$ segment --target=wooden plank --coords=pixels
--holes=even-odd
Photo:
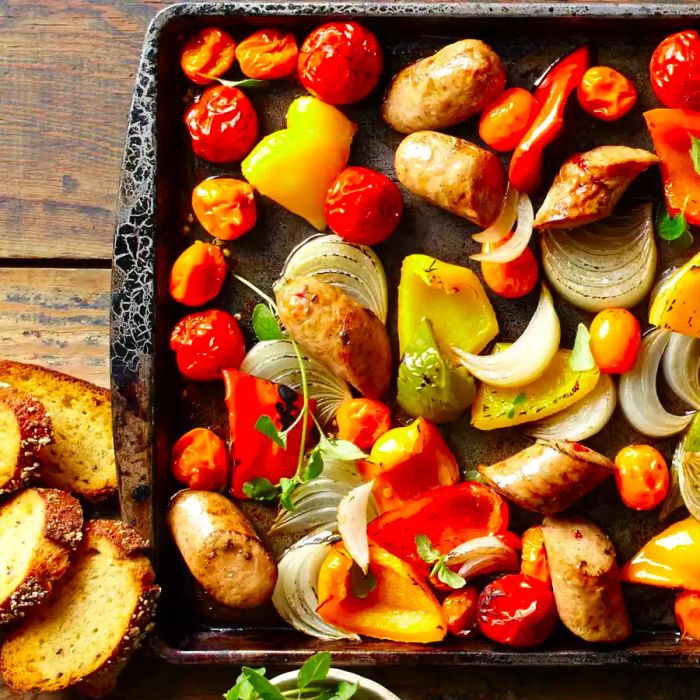
[[[96,383],[102,386],[109,386],[109,369],[108,365],[109,331],[110,270],[99,270],[0,268],[0,353],[4,358],[41,364]]]

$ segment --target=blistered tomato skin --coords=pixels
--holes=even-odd
[[[215,297],[221,289],[225,278],[227,266],[222,252],[218,247],[197,240],[179,256],[174,263],[170,275],[169,290],[173,300],[188,306],[201,306]]]
[[[516,259],[506,263],[490,262],[481,262],[481,271],[485,283],[493,292],[504,298],[513,299],[522,297],[530,293],[536,287],[539,277],[539,268],[535,256],[530,248],[526,247]],[[483,244],[482,252],[488,252],[503,245],[513,236],[512,232],[501,241],[495,244]]]
[[[235,58],[236,43],[230,35],[224,31],[217,28],[208,27],[201,30],[189,39],[181,54],[181,67],[186,76],[196,84],[203,85],[210,83],[230,69],[234,62]]]
[[[593,116],[603,121],[614,121],[620,119],[630,111],[637,101],[637,92],[631,81],[621,73],[607,66],[596,66],[587,70],[582,79],[577,91],[577,96],[579,103],[584,110]]]
[[[300,82],[313,95],[331,105],[351,104],[367,97],[377,85],[383,69],[383,55],[381,47],[374,34],[356,22],[333,22],[322,25],[310,33],[302,45],[298,61],[298,71]]]
[[[235,54],[242,72],[249,78],[267,80],[284,78],[294,74],[297,66],[298,56],[298,49],[295,37],[292,33],[287,33],[274,29],[263,29],[254,33],[242,41],[236,49]]]
[[[623,501],[629,508],[640,511],[652,510],[662,503],[668,492],[670,484],[670,474],[664,457],[654,448],[648,445],[631,445],[620,450],[615,459],[615,477],[618,490]]]
[[[256,144],[258,133],[258,121],[256,112],[248,97],[239,88],[218,85],[206,89],[195,103],[190,107],[185,116],[185,122],[190,134],[194,153],[210,162],[225,163],[242,160]]]
[[[686,30],[671,35],[662,41],[654,51],[650,63],[650,75],[653,91],[664,106],[671,108],[682,108],[696,111],[700,110],[700,38],[696,30]]]
[[[175,478],[190,489],[212,491],[220,491],[227,485],[229,473],[229,460],[225,442],[210,430],[202,428],[196,428],[183,435],[174,445],[171,455],[171,469]]]
[[[539,105],[531,93],[522,88],[510,88],[505,90],[490,103],[483,111],[479,123],[479,135],[486,144],[495,150],[505,152],[514,150],[528,131],[539,110]]]
[[[192,191],[192,206],[196,218],[209,235],[222,240],[234,240],[241,237],[255,226],[257,219],[257,211],[253,186],[244,181],[233,178],[213,178],[201,182]]]
[[[354,243],[369,245],[377,244],[387,239],[395,229],[400,221],[403,211],[403,202],[400,190],[390,179],[381,173],[364,167],[350,167],[343,170],[329,189],[325,205],[325,217],[331,230],[345,240]]]
[[[639,323],[633,314],[625,309],[618,308],[604,310],[598,313],[593,320],[590,327],[590,348],[600,372],[615,374],[620,374],[630,371],[636,362],[641,342],[641,331]]]
[[[478,601],[477,619],[480,631],[492,641],[515,647],[533,647],[543,643],[555,629],[558,619],[553,593],[547,584],[535,578],[521,574],[512,574],[498,578],[483,589]]]

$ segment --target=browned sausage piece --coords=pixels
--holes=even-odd
[[[499,213],[506,190],[506,175],[500,162],[494,154],[466,140],[433,131],[421,131],[405,137],[395,153],[395,167],[398,179],[409,191],[435,205],[485,228],[491,224]]]
[[[645,150],[623,146],[602,146],[570,158],[563,164],[535,218],[534,225],[540,228],[571,228],[606,218],[610,215],[625,190],[638,175],[660,160],[657,156]]]
[[[479,465],[479,471],[489,485],[513,502],[526,509],[545,514],[557,513],[566,509],[613,473],[613,464],[607,457],[576,443],[540,439],[534,445],[519,452],[507,459],[489,466]]]
[[[184,490],[174,496],[168,508],[167,522],[176,544],[193,576],[211,597],[221,604],[234,608],[249,608],[261,605],[271,598],[277,579],[277,567],[246,517],[230,500],[218,493],[203,491]]]
[[[631,634],[630,622],[622,593],[614,546],[605,533],[583,516],[546,516],[542,527],[547,556],[551,572],[554,595],[561,620],[572,633],[588,642],[620,642]]]
[[[392,363],[390,342],[384,324],[368,309],[362,306],[341,289],[312,277],[298,277],[276,290],[276,299],[280,320],[294,340],[367,397],[377,399],[386,392],[391,377]]]
[[[506,80],[505,71],[500,59],[493,49],[482,41],[465,39],[446,46],[435,54],[406,67],[395,76],[387,90],[382,106],[382,115],[387,124],[397,131],[406,134],[425,129],[444,129],[455,125],[478,113],[503,90]]]

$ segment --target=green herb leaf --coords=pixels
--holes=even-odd
[[[319,442],[318,449],[323,459],[335,459],[341,461],[353,461],[366,458],[368,455],[351,442],[339,439],[330,439],[322,434]]]
[[[215,79],[222,85],[227,87],[248,88],[260,88],[268,86],[270,81],[249,78],[236,81],[231,81],[219,78]]]
[[[276,444],[285,449],[287,445],[287,437],[286,432],[279,432],[274,423],[270,417],[266,415],[261,415],[255,423],[254,429],[266,436]]]
[[[350,683],[346,681],[342,681],[338,683],[336,692],[330,697],[330,700],[348,700],[356,695],[359,688],[359,683]]]
[[[310,685],[311,683],[324,680],[327,676],[331,662],[331,655],[327,652],[320,652],[310,657],[303,665],[299,671],[298,676],[298,688],[303,689]]]
[[[318,449],[314,449],[309,454],[302,478],[303,482],[307,482],[320,476],[323,470],[324,466],[323,458],[320,451]]]
[[[675,216],[670,215],[665,206],[661,205],[658,210],[656,221],[656,230],[660,238],[668,242],[676,241],[690,234],[687,221],[681,212]]]
[[[282,477],[279,482],[280,490],[280,505],[285,509],[289,511],[294,511],[295,507],[292,499],[292,495],[294,490],[298,484],[298,481],[296,477],[290,479]]]
[[[273,311],[268,305],[260,303],[256,305],[253,311],[252,318],[253,329],[256,336],[259,341],[283,339],[285,336]]]
[[[376,588],[377,584],[376,578],[370,571],[365,575],[362,570],[354,561],[350,570],[350,585],[351,591],[354,597],[362,599],[366,598],[368,594]]]
[[[590,348],[590,334],[587,327],[582,323],[578,323],[577,332],[574,347],[568,361],[568,368],[574,372],[582,372],[591,370],[596,367],[596,363]]]
[[[246,679],[252,686],[259,696],[260,700],[284,700],[282,693],[274,686],[270,682],[267,678],[256,670],[248,667],[243,667],[242,672]]]
[[[437,573],[437,577],[441,582],[454,589],[458,589],[463,587],[466,585],[466,581],[462,576],[452,571],[445,563],[443,556],[438,563]]]
[[[234,686],[228,691],[224,695],[225,700],[254,700],[258,697],[253,687],[242,672],[238,677]],[[263,676],[266,674],[266,669],[262,667],[257,669],[253,669],[255,672]]]
[[[439,551],[434,548],[430,540],[426,535],[418,534],[415,538],[416,551],[422,560],[428,563],[432,563],[438,561],[441,556]]]
[[[511,403],[507,416],[510,419],[514,418],[517,406],[525,403],[526,398],[526,394],[523,392],[519,392],[514,398]]]
[[[271,501],[276,499],[279,493],[279,489],[275,486],[266,478],[255,478],[243,484],[243,492],[249,499],[260,501]]]
[[[481,474],[477,469],[472,470],[468,470],[465,474],[465,481],[470,481],[480,483],[486,483],[485,480]]]
[[[690,135],[691,143],[691,147],[689,152],[692,163],[696,174],[700,175],[700,139],[699,139],[692,135]]]

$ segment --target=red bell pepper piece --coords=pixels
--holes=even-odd
[[[662,176],[667,208],[671,215],[683,214],[687,222],[694,225],[700,225],[700,176],[695,170],[690,156],[691,136],[700,138],[700,113],[687,112],[680,109],[655,109],[643,113],[657,154],[661,159],[660,167]]]
[[[301,442],[302,421],[295,422],[303,408],[303,397],[289,387],[254,377],[235,369],[222,370],[226,392],[225,399],[228,408],[233,470],[231,492],[239,499],[247,498],[243,490],[244,483],[256,478],[265,478],[276,485],[282,477],[291,478],[296,472]],[[261,416],[268,416],[280,432],[294,426],[287,434],[286,448],[279,445],[254,427]],[[310,399],[310,410],[314,411],[315,403]]]
[[[521,192],[532,193],[541,185],[543,150],[558,137],[563,128],[564,111],[569,97],[578,86],[591,61],[590,49],[588,45],[582,45],[553,64],[540,80],[534,93],[534,98],[541,107],[537,116],[513,154],[509,169],[509,180],[513,187]]]
[[[488,534],[501,534],[507,531],[509,516],[508,506],[498,494],[486,486],[476,482],[463,482],[458,484],[437,488],[406,502],[401,506],[385,513],[368,525],[368,537],[397,556],[417,566],[419,570],[427,575],[428,566],[417,553],[415,539],[420,534],[427,536],[435,548],[442,554],[446,554],[460,544],[471,539]]]

